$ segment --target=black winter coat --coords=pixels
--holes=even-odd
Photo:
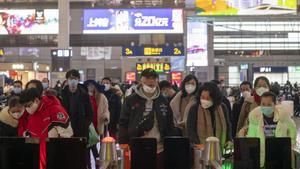
[[[108,91],[103,94],[106,96],[106,97],[108,101],[109,106],[110,118],[110,124],[112,125],[116,125],[118,122],[120,115],[122,103],[121,105],[121,98],[117,95],[111,90]]]
[[[120,128],[118,142],[121,144],[125,144],[129,143],[130,139],[134,137],[140,137],[144,135],[144,132],[149,132],[149,127],[144,127],[149,125],[142,122],[144,118],[143,112],[145,111],[145,106],[146,100],[135,93],[126,98],[123,105],[119,123]],[[159,130],[161,137],[163,138],[167,136],[177,136],[181,135],[180,130],[174,127],[173,118],[173,114],[168,102],[163,96],[160,96],[153,101],[153,112],[155,112]]]
[[[68,114],[70,118],[72,128],[74,133],[74,137],[84,137],[88,138],[89,134],[89,125],[91,124],[93,117],[93,112],[88,93],[81,87],[77,86],[79,87],[75,93],[71,93],[69,90],[68,86],[67,86],[63,89],[62,94],[62,106],[64,107]],[[71,97],[76,97],[76,101],[78,103],[72,106],[76,106],[72,108],[71,109],[70,101]],[[71,112],[73,108],[74,112]]]
[[[17,137],[18,135],[18,129],[16,126],[16,128],[11,126],[7,124],[2,122],[1,120],[0,123],[0,137]]]

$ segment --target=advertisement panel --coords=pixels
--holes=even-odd
[[[179,88],[181,86],[182,78],[182,73],[180,72],[173,72],[172,71],[171,76],[172,85],[177,85]]]
[[[207,24],[202,22],[198,22],[188,21],[187,26],[187,50],[186,48],[187,54],[187,60],[186,65],[189,66],[208,66],[208,61],[207,54],[208,56],[207,45],[208,41],[207,34]]]
[[[199,15],[277,15],[296,14],[297,10],[297,0],[195,0],[196,14]],[[187,6],[191,7],[190,1],[187,5]]]
[[[126,83],[131,84],[136,81],[136,73],[134,72],[126,72],[125,75],[125,79]]]
[[[183,47],[165,46],[157,46],[153,47],[147,46],[146,47],[140,46],[126,46],[122,48],[122,56],[184,56],[184,49]]]
[[[151,33],[183,33],[183,14],[182,9],[171,9],[167,8],[161,9],[152,9],[146,8],[148,9],[84,9],[83,34],[107,34],[105,33],[113,34],[128,34]]]
[[[10,10],[0,10],[0,35],[15,35],[22,34],[20,35],[31,34],[58,34],[59,26],[59,13],[57,9],[52,9],[38,10],[32,9],[12,10],[8,9]]]

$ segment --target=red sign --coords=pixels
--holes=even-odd
[[[181,86],[182,76],[182,72],[171,72],[171,80],[173,85],[175,85],[176,84],[179,88]]]
[[[125,75],[125,79],[126,83],[132,84],[132,83],[136,81],[136,73],[134,72],[126,72]]]

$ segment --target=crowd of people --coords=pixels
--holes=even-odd
[[[49,80],[45,77],[42,81],[32,80],[26,84],[24,89],[21,81],[14,81],[11,86],[6,86],[4,90],[5,95],[0,96],[0,103],[4,105],[0,114],[0,137],[28,137],[41,138],[40,167],[44,169],[46,158],[45,139],[49,137],[84,137],[90,139],[89,134],[93,128],[101,139],[107,131],[120,144],[128,144],[132,137],[156,138],[157,142],[158,164],[159,169],[163,168],[161,156],[163,151],[163,138],[169,136],[187,136],[192,144],[204,144],[207,137],[213,136],[218,138],[222,149],[233,148],[233,137],[258,137],[261,141],[261,167],[263,167],[265,158],[264,149],[264,142],[267,137],[290,137],[294,145],[296,141],[296,125],[288,113],[280,107],[280,102],[284,100],[295,100],[296,110],[299,101],[297,85],[293,87],[290,83],[281,88],[277,83],[271,84],[266,77],[257,77],[254,82],[243,81],[238,88],[226,88],[224,81],[214,80],[201,84],[194,75],[187,75],[181,83],[181,88],[176,87],[168,81],[159,81],[159,75],[152,69],[147,69],[142,72],[139,81],[130,86],[113,84],[111,79],[107,77],[98,82],[91,80],[87,80],[83,84],[79,83],[80,75],[77,70],[71,70],[66,73],[66,82],[58,82],[52,89],[49,84]],[[88,146],[87,160],[90,161],[90,150],[95,161],[99,161],[99,154],[95,143]],[[87,168],[93,168],[89,162]]]

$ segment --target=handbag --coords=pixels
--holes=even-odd
[[[97,144],[99,142],[99,138],[94,126],[92,122],[89,127],[89,138],[87,147],[89,148],[90,147]]]

